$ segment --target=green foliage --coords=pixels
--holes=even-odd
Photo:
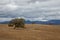
[[[18,27],[24,28],[25,23],[25,19],[21,18],[20,19],[16,18],[14,19],[12,19],[9,24],[10,26],[11,24],[15,26],[15,28]]]

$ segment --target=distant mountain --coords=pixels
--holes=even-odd
[[[60,24],[60,20],[54,20],[44,21],[46,22],[42,21],[32,21],[28,20],[24,22],[27,24],[32,24],[30,23],[39,24],[48,24],[55,25],[59,25]],[[0,24],[8,24],[10,22],[8,21],[3,21],[5,22],[0,22]]]
[[[60,24],[60,20],[51,20],[46,22],[48,22],[48,23],[57,25]]]
[[[5,22],[0,22],[0,24],[8,24],[10,22],[8,21],[3,21]]]

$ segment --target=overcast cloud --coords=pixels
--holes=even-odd
[[[60,0],[0,0],[0,17],[1,19],[0,20],[5,20],[3,19],[7,20],[8,17],[8,19],[11,18],[9,19],[19,17],[23,17],[27,19],[36,20],[43,20],[43,21],[55,19],[55,20],[59,20],[60,18]]]

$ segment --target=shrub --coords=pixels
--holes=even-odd
[[[14,19],[12,19],[9,23],[10,26],[11,24],[15,26],[14,28],[19,27],[24,28],[25,23],[25,19],[21,18],[20,19],[16,18]]]

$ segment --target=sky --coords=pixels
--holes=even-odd
[[[27,20],[31,20],[36,21],[34,20],[38,21],[42,21],[55,20],[60,20],[60,0],[0,0],[0,21],[12,20],[10,19],[15,18],[21,18],[21,17],[26,19]]]

